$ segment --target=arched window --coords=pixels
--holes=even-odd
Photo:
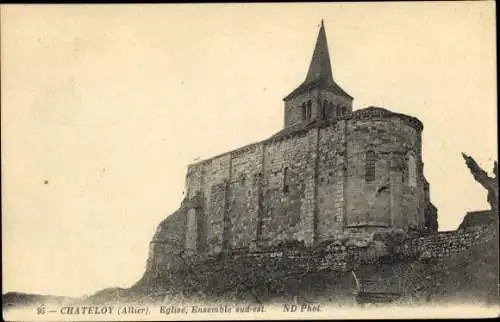
[[[328,104],[328,103],[325,99],[323,103],[321,117],[323,120],[326,119]]]
[[[347,112],[347,107],[346,106],[342,106],[342,115],[345,115]]]
[[[289,191],[289,179],[288,168],[286,167],[284,168],[283,177],[283,192],[286,193]]]
[[[304,103],[306,102],[302,103],[301,107],[302,111],[302,119],[305,120],[307,116],[306,111],[306,103]]]
[[[376,156],[374,152],[370,150],[366,152],[365,175],[365,181],[367,182],[371,182],[375,180],[375,172]]]
[[[417,167],[416,160],[415,156],[413,152],[410,152],[407,157],[408,180],[408,185],[411,187],[417,187]]]
[[[311,100],[308,100],[307,103],[306,114],[306,118],[308,121],[311,117],[311,114],[312,104]]]

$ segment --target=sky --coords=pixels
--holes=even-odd
[[[460,153],[471,154],[490,174],[497,156],[495,19],[493,1],[462,2],[285,4],[41,5],[2,5],[1,10],[1,94],[3,290],[74,296],[89,294],[106,287],[129,287],[143,275],[148,252],[148,244],[161,220],[180,206],[187,165],[197,158],[207,158],[271,136],[283,127],[283,97],[305,79],[320,23],[324,19],[334,78],[354,98],[353,109],[376,105],[419,118],[423,123],[423,151],[424,173],[430,184],[431,201],[437,206],[440,230],[455,230],[467,211],[489,209],[486,190],[474,181]]]

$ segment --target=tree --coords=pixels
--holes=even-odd
[[[499,211],[498,204],[498,186],[497,165],[497,161],[494,162],[493,173],[493,177],[488,176],[488,175],[477,163],[473,158],[463,153],[461,154],[465,160],[467,166],[471,172],[475,180],[481,184],[488,192],[487,199],[491,207],[494,219],[498,225],[498,215]]]

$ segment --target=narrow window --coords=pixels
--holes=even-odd
[[[333,111],[334,107],[333,108],[333,104],[334,103],[330,102],[328,108],[327,119],[329,116],[330,118]]]
[[[347,112],[347,107],[346,106],[342,106],[342,115],[345,115]]]
[[[336,112],[336,115],[338,119],[341,115],[341,112],[340,105],[337,104],[335,108]]]
[[[307,115],[306,110],[306,104],[304,103],[303,102],[301,106],[302,110],[302,119],[305,120],[306,120]]]
[[[323,120],[326,119],[326,118],[328,103],[325,99],[323,103],[321,117]]]
[[[309,120],[311,117],[311,110],[312,104],[310,99],[307,103],[306,115],[306,119]]]
[[[289,179],[288,168],[286,167],[284,168],[283,179],[283,192],[286,193],[289,191]]]
[[[407,163],[408,161],[408,185],[411,187],[417,187],[417,177],[416,160],[414,155],[411,151],[408,156]]]
[[[375,169],[376,157],[374,152],[372,151],[367,151],[366,154],[365,174],[365,178],[366,182],[371,182],[375,180]]]

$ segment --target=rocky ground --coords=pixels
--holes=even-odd
[[[292,272],[285,267],[274,272],[272,276],[259,282],[246,274],[241,274],[244,264],[231,269],[225,268],[214,273],[210,283],[204,286],[196,283],[189,284],[189,275],[195,272],[185,272],[185,276],[178,279],[177,290],[160,287],[162,282],[158,280],[154,285],[138,284],[129,289],[111,288],[100,291],[87,298],[75,299],[59,297],[18,293],[8,293],[3,296],[4,308],[13,306],[40,303],[48,301],[62,302],[75,301],[98,304],[113,302],[164,302],[167,295],[170,302],[231,300],[262,303],[288,301],[306,302],[355,303],[354,294],[356,285],[351,272],[322,271],[318,272]],[[430,260],[390,261],[361,266],[355,269],[357,277],[375,292],[395,292],[401,294],[400,303],[422,303],[456,302],[460,303],[499,304],[498,287],[499,266],[498,261],[498,239],[492,239],[462,252],[457,256],[453,256]],[[178,291],[185,288],[186,292]]]
[[[491,304],[499,304],[498,287],[498,239],[493,239],[464,251],[459,255],[430,260],[396,261],[389,261],[361,266],[355,269],[356,274],[361,282],[366,281],[366,290],[374,292],[392,292],[401,294],[399,301],[403,304],[449,302]],[[247,274],[241,274],[240,268],[235,267],[214,271],[212,278],[215,284],[189,284],[190,271],[185,273],[176,288],[166,289],[159,287],[161,280],[154,285],[144,285],[125,290],[123,289],[97,293],[89,299],[96,303],[103,303],[111,299],[121,299],[125,301],[164,301],[166,296],[172,301],[203,301],[234,300],[265,303],[287,301],[347,303],[354,304],[356,285],[351,272],[324,271],[303,273],[291,271],[285,268],[274,271],[270,277],[265,280],[256,280]]]

